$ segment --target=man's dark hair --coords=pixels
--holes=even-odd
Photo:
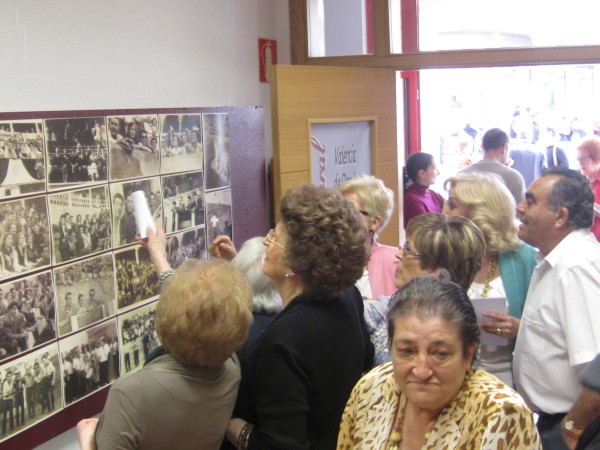
[[[507,133],[498,128],[492,128],[485,133],[482,139],[482,147],[484,151],[494,150],[505,145],[509,142],[509,138]]]
[[[569,217],[567,225],[576,229],[589,228],[593,222],[593,214],[594,197],[591,185],[587,178],[577,171],[560,166],[556,166],[543,172],[542,176],[556,176],[560,178],[553,186],[551,191],[548,196],[548,208],[552,211],[557,211],[564,206],[569,212]]]

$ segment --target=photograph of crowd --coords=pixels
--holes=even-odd
[[[121,373],[124,374],[134,371],[142,367],[151,351],[157,348],[160,344],[156,331],[155,326],[156,307],[157,303],[155,302],[126,314],[119,316],[120,343],[121,353]]]
[[[47,204],[44,196],[4,202],[0,204],[0,279],[30,272],[50,265],[50,240]]]
[[[207,254],[205,232],[205,227],[203,226],[191,230],[167,236],[166,257],[171,267],[176,268],[180,265],[187,259],[207,260]]]
[[[0,285],[0,360],[7,359],[52,340],[56,338],[55,319],[55,309],[54,292],[51,272],[49,271]]]
[[[160,146],[161,162],[161,174],[165,174],[185,171],[192,168],[200,171],[203,167],[203,152],[202,137],[201,114],[186,115],[180,114],[178,115],[166,115],[160,116],[161,124]]]
[[[230,150],[229,129],[228,114],[224,113],[219,113],[215,114],[203,114],[203,138],[205,157],[206,185],[207,190],[226,187],[230,185]]]
[[[152,264],[147,250],[137,245],[114,252],[117,293],[117,305],[119,310],[130,307],[135,304],[149,300],[157,296],[159,292],[158,277]]]
[[[162,177],[163,211],[164,209],[163,227],[166,233],[170,233],[197,226],[204,224],[204,201],[203,172],[199,171],[182,174]]]
[[[233,240],[231,198],[231,189],[216,191],[206,193],[207,242],[212,242],[217,235],[227,235]]]
[[[92,324],[115,314],[116,310],[115,297],[115,280],[112,254],[104,254],[99,256],[86,259],[54,269],[56,296],[58,329],[59,337]]]
[[[159,175],[160,153],[158,149],[158,115],[146,115],[144,116],[107,116],[108,140],[110,159],[110,181]]]
[[[54,264],[79,258],[100,252],[111,248],[111,224],[109,203],[108,186],[100,186],[91,188],[48,195],[52,232]]]
[[[113,247],[117,247],[133,243],[137,232],[132,202],[131,193],[137,191],[144,191],[155,224],[160,224],[162,216],[162,206],[161,185],[159,177],[140,180],[129,182],[111,184],[112,219],[113,223]]]
[[[119,350],[117,332],[117,320],[113,319],[79,332],[59,341],[61,370],[63,381],[63,389],[65,406],[92,393],[118,378],[119,374]]]
[[[43,140],[42,121],[22,121],[0,122],[0,199],[8,198],[44,192],[46,188],[45,175],[46,171],[43,147]]]
[[[106,133],[104,123],[104,117],[89,117],[87,118],[50,119],[44,120],[45,128],[45,141],[48,165],[48,189],[53,190],[76,186],[88,183],[107,181],[107,148]]]
[[[0,377],[2,436],[2,441],[42,420],[62,408],[61,385],[61,379],[58,367],[58,344],[54,343],[8,363],[0,367]]]

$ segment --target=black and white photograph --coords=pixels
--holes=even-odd
[[[197,170],[202,170],[203,166],[203,152],[202,137],[201,114],[195,114],[189,115],[180,114],[176,115],[164,115],[160,116],[161,125],[160,140],[161,168],[161,174],[166,174],[185,171],[192,169]]]
[[[58,330],[59,337],[95,323],[115,314],[116,310],[115,297],[115,279],[112,254],[104,254],[86,259],[54,269],[54,273],[56,297]]]
[[[134,213],[133,203],[131,194],[136,191],[144,191],[152,217],[155,224],[160,224],[162,216],[162,206],[161,183],[159,177],[152,178],[120,183],[112,183],[110,189],[111,195],[113,233],[113,247],[117,247],[133,243],[137,231]]]
[[[233,234],[231,189],[217,191],[209,192],[205,193],[206,201],[206,218],[207,242],[212,242],[217,235],[228,235],[233,241]]]
[[[149,354],[160,345],[155,326],[155,321],[157,301],[149,304],[125,314],[119,316],[120,345],[121,351],[121,373],[124,374],[140,369],[144,364]]]
[[[107,116],[108,141],[110,157],[110,181],[159,175],[160,155],[158,144],[158,115],[145,115],[143,116]]]
[[[30,120],[28,121],[0,121],[0,199],[11,198],[44,192],[46,188],[46,173],[42,120]]]
[[[61,383],[57,343],[56,342],[14,360],[0,367],[0,389],[2,396],[1,420],[2,424],[2,441],[28,428],[62,408]]]
[[[203,186],[203,172],[200,171],[162,177],[163,211],[164,209],[163,227],[166,233],[171,233],[204,224],[205,216],[205,196]]]
[[[0,360],[7,359],[46,343],[56,338],[55,319],[55,305],[52,273],[48,271],[2,284],[0,288]]]
[[[201,226],[187,231],[174,234],[167,237],[166,253],[166,257],[171,267],[176,268],[180,265],[187,259],[207,260],[207,249],[205,235],[205,227]]]
[[[230,186],[230,146],[228,113],[217,113],[215,114],[203,114],[202,122],[203,124],[203,141],[205,158],[206,186],[207,190],[222,188]]]
[[[96,117],[55,119],[46,119],[44,123],[46,152],[47,156],[48,190],[54,190],[72,187],[88,183],[107,182],[107,143],[103,116]]]
[[[114,252],[117,293],[117,305],[119,310],[131,307],[133,305],[150,300],[158,296],[159,292],[158,277],[151,261],[148,251],[139,245],[131,246]]]
[[[60,263],[88,256],[111,248],[111,218],[109,204],[108,185],[48,195],[52,236],[54,264]]]
[[[66,406],[87,396],[110,383],[120,376],[119,365],[120,356],[117,333],[117,320],[115,318],[71,335],[59,341],[60,363],[63,380],[63,395]]]
[[[45,195],[31,198],[4,202],[0,204],[0,279],[3,279],[26,273],[49,266],[51,261],[48,209]]]

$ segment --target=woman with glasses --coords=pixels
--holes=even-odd
[[[433,156],[427,153],[420,152],[412,154],[407,160],[404,170],[404,224],[405,228],[413,217],[430,212],[441,212],[444,204],[444,199],[442,195],[437,192],[430,189],[430,186],[434,184],[439,173]]]
[[[474,309],[461,286],[451,282],[420,276],[411,280],[394,295],[387,321],[389,332],[392,361],[375,368],[361,379],[354,388],[343,414],[337,446],[337,450],[408,449],[436,450],[441,449],[465,449],[478,450],[501,449],[538,450],[542,448],[532,413],[517,393],[483,370],[473,370],[480,338],[480,330]]]
[[[445,185],[449,190],[449,196],[444,211],[447,215],[467,217],[472,220],[484,234],[486,242],[486,250],[481,266],[467,292],[470,298],[507,297],[507,314],[493,313],[484,313],[488,320],[482,322],[481,327],[484,332],[498,335],[505,339],[504,345],[482,345],[479,361],[479,367],[495,375],[508,385],[513,387],[512,366],[512,353],[526,296],[533,270],[536,264],[535,249],[519,240],[517,236],[517,226],[514,219],[515,205],[514,198],[499,177],[491,174],[472,173],[457,175],[446,180]]]
[[[400,248],[397,254],[398,263],[395,278],[395,284],[398,289],[416,276],[427,275],[449,279],[459,284],[465,289],[469,286],[480,267],[485,248],[483,233],[470,220],[460,217],[448,217],[441,214],[430,213],[415,217],[409,223],[406,229],[406,241]],[[386,315],[391,305],[392,297],[382,296],[375,300],[364,302],[366,324],[375,348],[374,364],[380,364],[390,361]]]
[[[280,203],[280,222],[263,238],[265,246],[262,269],[276,287],[281,297],[283,309],[258,338],[242,362],[242,380],[233,419],[229,423],[226,437],[238,449],[335,449],[341,416],[352,388],[363,372],[371,367],[373,349],[364,325],[362,299],[354,284],[361,276],[368,260],[367,229],[359,212],[336,191],[311,185],[304,185],[287,191]]]
[[[386,187],[383,181],[372,176],[365,175],[353,178],[341,184],[338,188],[346,200],[350,201],[360,212],[369,230],[367,241],[371,249],[371,255],[362,277],[358,281],[356,285],[364,299],[372,299],[384,295],[391,295],[395,292],[394,277],[396,266],[395,256],[397,248],[378,243],[376,239],[388,223],[394,208],[394,194],[392,190]]]
[[[577,159],[581,168],[581,172],[592,184],[592,188],[594,195],[594,221],[590,230],[600,242],[600,138],[596,137],[592,137],[582,141],[577,148]]]

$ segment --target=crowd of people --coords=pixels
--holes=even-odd
[[[203,151],[201,139],[201,131],[195,127],[191,129],[184,128],[177,132],[172,129],[162,133],[161,138],[161,157],[165,157],[167,158],[186,154],[199,153]]]
[[[46,210],[39,207],[37,203],[25,201],[13,201],[0,204],[0,278],[8,277],[33,270],[50,264],[50,252],[48,216]]]
[[[111,218],[109,208],[100,208],[99,212],[87,213],[79,213],[75,215],[65,212],[59,216],[59,222],[52,225],[53,229],[53,237],[57,251],[54,256],[58,262],[62,262],[96,253],[110,248],[111,244]]]
[[[435,193],[431,188],[439,171],[432,157],[412,157],[406,175],[414,185],[404,193],[411,216],[405,225],[406,240],[395,252],[395,273],[391,252],[376,241],[392,212],[393,194],[373,177],[364,177],[335,191],[309,185],[289,189],[280,202],[278,223],[263,237],[262,271],[280,295],[281,307],[252,339],[252,344],[239,354],[241,379],[236,398],[228,397],[229,408],[211,410],[225,448],[248,449],[435,449],[442,448],[564,450],[599,448],[600,442],[600,388],[597,381],[600,363],[600,244],[593,232],[600,204],[600,167],[595,138],[579,142],[577,152],[581,172],[560,166],[526,176],[512,166],[508,132],[492,128],[482,136],[482,161],[473,161],[445,180],[446,193]],[[165,305],[171,304],[173,292],[190,302],[190,280],[174,269],[165,255],[166,239],[161,228],[139,243],[148,248],[159,282],[164,283]],[[99,424],[92,419],[79,424],[83,449],[129,433],[131,426],[107,418],[119,397],[134,386],[121,383]],[[184,448],[218,448],[213,436],[179,436],[173,415],[166,414],[162,439],[173,439]],[[232,259],[237,253],[230,239],[220,236],[208,248],[215,258]],[[136,447],[157,437],[135,425]],[[486,300],[503,300],[504,311],[486,311]],[[207,417],[206,408],[217,408],[200,388],[196,393],[206,399],[199,417]],[[167,355],[186,365],[180,354],[163,342]],[[137,408],[135,417],[140,422],[152,415]],[[217,362],[225,370],[223,354]]]
[[[77,345],[61,354],[65,403],[69,404],[76,400],[82,398],[113,381],[119,376],[119,361],[120,355],[117,337],[100,336],[89,340],[84,344]]]
[[[43,142],[41,134],[37,133],[33,129],[31,133],[15,132],[0,128],[0,159],[32,159],[41,160],[43,169],[43,161],[44,157],[43,148]],[[43,178],[44,175],[42,171],[42,176],[37,178]]]
[[[141,258],[137,261],[125,258],[116,257],[115,266],[117,285],[117,301],[119,309],[129,306],[154,296],[158,294],[158,279],[151,262],[145,259]]]
[[[13,356],[56,338],[55,319],[55,309],[54,292],[50,272],[34,276],[5,285],[0,290],[0,360]]]
[[[60,398],[56,400],[54,391],[59,382],[57,375],[57,369],[48,354],[44,352],[41,356],[31,359],[26,362],[0,371],[0,412],[2,424],[2,437],[37,420],[35,416],[51,413],[60,402]]]

